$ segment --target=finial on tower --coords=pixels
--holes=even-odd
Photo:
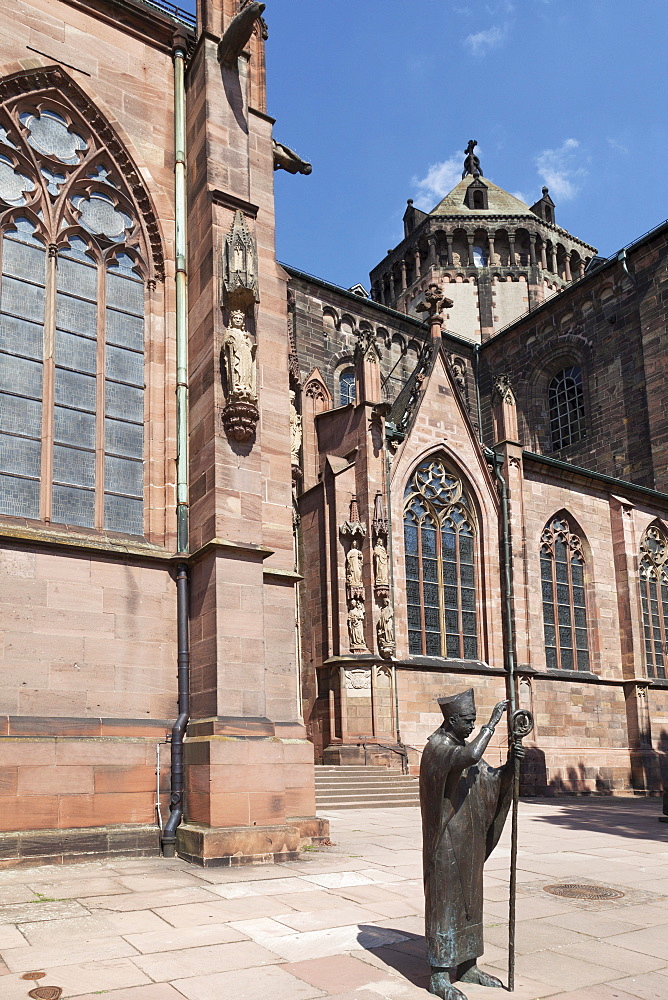
[[[480,161],[474,150],[477,145],[477,140],[471,139],[468,143],[465,153],[464,170],[462,174],[462,179],[471,174],[474,178],[483,176],[483,172],[480,165]]]

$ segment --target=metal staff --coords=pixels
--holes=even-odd
[[[517,870],[519,785],[520,785],[520,757],[514,753],[513,762],[513,780],[510,875],[509,920],[508,991],[514,991],[515,969],[515,935],[516,913],[516,880]],[[530,733],[535,725],[531,711],[519,709],[513,713],[510,720],[510,732],[513,748],[517,749],[522,747],[522,739]]]

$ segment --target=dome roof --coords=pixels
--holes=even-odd
[[[484,217],[504,215],[536,217],[528,205],[484,177],[479,179],[487,189],[488,209],[470,209],[466,203],[465,198],[468,187],[475,182],[475,178],[467,174],[452,190],[429,214],[433,216],[480,216]]]

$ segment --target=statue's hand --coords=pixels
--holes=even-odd
[[[513,740],[511,746],[511,753],[513,757],[520,760],[526,757],[526,750],[522,744],[519,740]]]
[[[508,703],[507,699],[498,703],[493,710],[490,720],[489,725],[494,728],[502,718],[506,710]]]

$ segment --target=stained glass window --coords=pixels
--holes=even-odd
[[[584,574],[585,561],[580,538],[571,529],[567,520],[555,518],[545,528],[541,537],[541,551],[540,556],[545,648],[547,668],[551,669],[590,670],[587,629],[587,619]]]
[[[347,369],[339,376],[339,401],[341,406],[351,403],[355,404],[356,398],[355,375],[354,369]]]
[[[476,569],[475,564],[475,520],[472,506],[459,477],[449,470],[438,456],[421,462],[405,489],[404,529],[409,647],[409,653],[460,659],[476,659],[478,655]]]
[[[35,235],[35,227],[26,219],[20,217],[2,239],[2,280],[0,292],[0,513],[37,519],[40,511],[44,314],[45,304],[46,247]]]
[[[576,365],[559,371],[551,381],[548,388],[551,442],[553,450],[558,450],[586,438],[584,394],[581,368]]]
[[[0,513],[83,527],[143,534],[144,312],[144,282],[139,270],[137,228],[131,217],[131,203],[122,191],[123,182],[101,158],[100,151],[56,110],[47,107],[5,113],[0,131],[0,216],[4,232],[0,239]],[[34,157],[48,159],[35,172],[29,165]],[[68,191],[65,182],[74,168],[80,172]]]
[[[640,550],[640,581],[645,651],[645,658],[647,673],[649,677],[666,678],[666,659],[668,655],[668,538],[657,526],[651,526],[644,535]]]

